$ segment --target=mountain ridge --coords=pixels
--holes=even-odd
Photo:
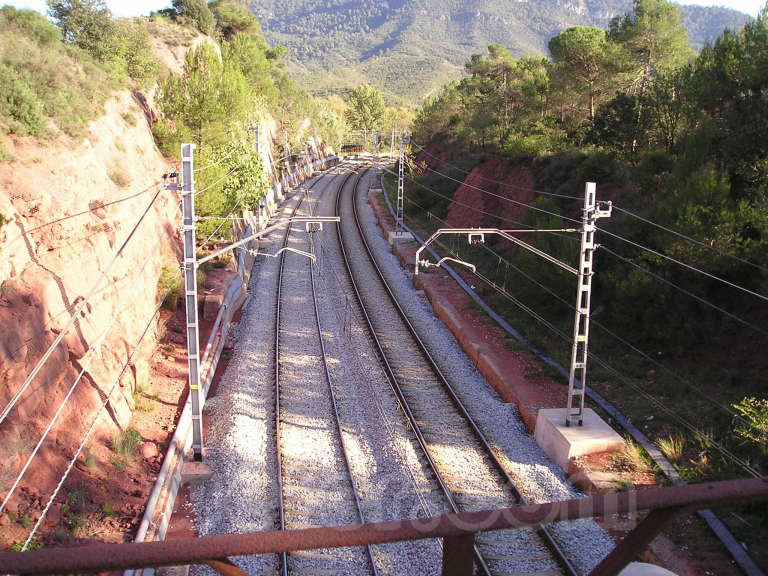
[[[459,78],[472,53],[484,52],[488,45],[496,43],[506,45],[514,55],[547,54],[547,43],[551,37],[573,25],[607,27],[612,17],[630,12],[633,4],[631,0],[490,0],[470,0],[466,2],[430,0],[381,0],[358,2],[347,0],[251,0],[249,6],[261,23],[264,35],[271,44],[283,44],[289,49],[288,70],[304,88],[313,93],[343,92],[363,82],[369,83],[381,90],[390,104],[416,103],[446,82]],[[716,7],[681,6],[691,45],[698,49],[718,36],[724,28],[739,29],[750,17],[735,10]]]

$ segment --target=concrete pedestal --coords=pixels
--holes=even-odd
[[[413,237],[411,233],[405,231],[399,232],[390,231],[388,234],[388,241],[391,246],[396,242],[407,241],[413,240]]]
[[[624,448],[625,440],[606,423],[591,409],[584,409],[583,426],[574,425],[569,427],[565,425],[566,409],[561,409],[539,409],[537,417],[534,436],[538,444],[551,459],[567,473],[571,458],[595,453],[619,451]]]
[[[207,464],[200,462],[187,460],[182,464],[181,475],[181,483],[191,485],[193,486],[201,484],[212,477],[213,473],[212,469]]]

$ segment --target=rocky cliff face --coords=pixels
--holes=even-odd
[[[141,100],[127,91],[118,93],[107,103],[105,114],[91,125],[89,136],[82,142],[57,141],[44,146],[27,139],[11,138],[12,163],[0,164],[0,211],[5,221],[0,234],[0,407],[5,408],[56,336],[70,320],[71,313],[98,280],[162,184],[161,176],[172,169],[156,149]],[[70,458],[112,386],[154,312],[158,299],[158,280],[163,266],[177,267],[179,211],[177,193],[163,190],[95,293],[45,365],[0,426],[0,484],[6,492],[89,357],[89,352],[115,314],[123,309],[61,415],[33,468],[27,474],[41,491],[60,475],[63,464]],[[93,441],[104,442],[131,419],[132,391],[144,384],[148,374],[147,355],[156,343],[150,335],[109,400],[107,415],[101,418]]]

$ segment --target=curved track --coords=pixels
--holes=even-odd
[[[353,474],[346,448],[323,339],[315,286],[314,267],[306,256],[283,250],[280,257],[276,302],[275,329],[274,414],[279,526],[282,530],[307,526],[364,522]],[[367,548],[348,548],[325,551],[301,552],[281,555],[280,574],[356,574],[369,573],[378,576],[371,549]],[[314,252],[312,233],[293,234],[289,223],[281,248]],[[303,205],[312,204],[302,196],[291,215],[296,215]],[[341,182],[340,189],[344,186],[351,173]]]
[[[358,187],[363,177],[359,176],[351,195],[342,186],[336,200],[336,215],[341,217],[337,238],[348,272],[349,290],[356,294],[361,314],[365,318],[393,390],[410,424],[442,494],[453,511],[466,511],[509,506],[524,500],[493,449],[456,394],[403,311],[375,260],[362,229],[357,212]],[[547,530],[541,527],[537,534],[530,531],[508,531],[480,535],[475,547],[476,567],[481,574],[577,574]]]

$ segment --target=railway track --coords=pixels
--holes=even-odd
[[[275,325],[274,420],[279,529],[365,522],[346,446],[324,344],[315,281],[314,267],[309,257],[291,251],[314,252],[310,233],[293,234],[289,223],[283,242],[277,283]],[[371,548],[367,546],[319,551],[306,551],[280,555],[280,573],[286,576],[290,574],[326,575],[335,574],[378,574]],[[292,216],[301,211],[311,213],[311,202],[303,197],[295,205]],[[339,188],[350,178],[351,172],[343,180]],[[326,188],[335,186],[331,179]]]
[[[404,313],[377,264],[362,229],[357,210],[358,189],[363,177],[359,176],[352,191],[342,186],[336,199],[335,210],[341,221],[337,228],[337,240],[347,268],[348,291],[355,294],[360,314],[365,318],[393,390],[409,422],[432,472],[435,485],[452,511],[467,511],[509,506],[524,500],[493,449],[460,400]],[[575,569],[547,530],[542,527],[537,532],[522,530],[485,534],[477,540],[475,548],[476,568],[479,573],[500,576],[515,574],[577,574]]]

